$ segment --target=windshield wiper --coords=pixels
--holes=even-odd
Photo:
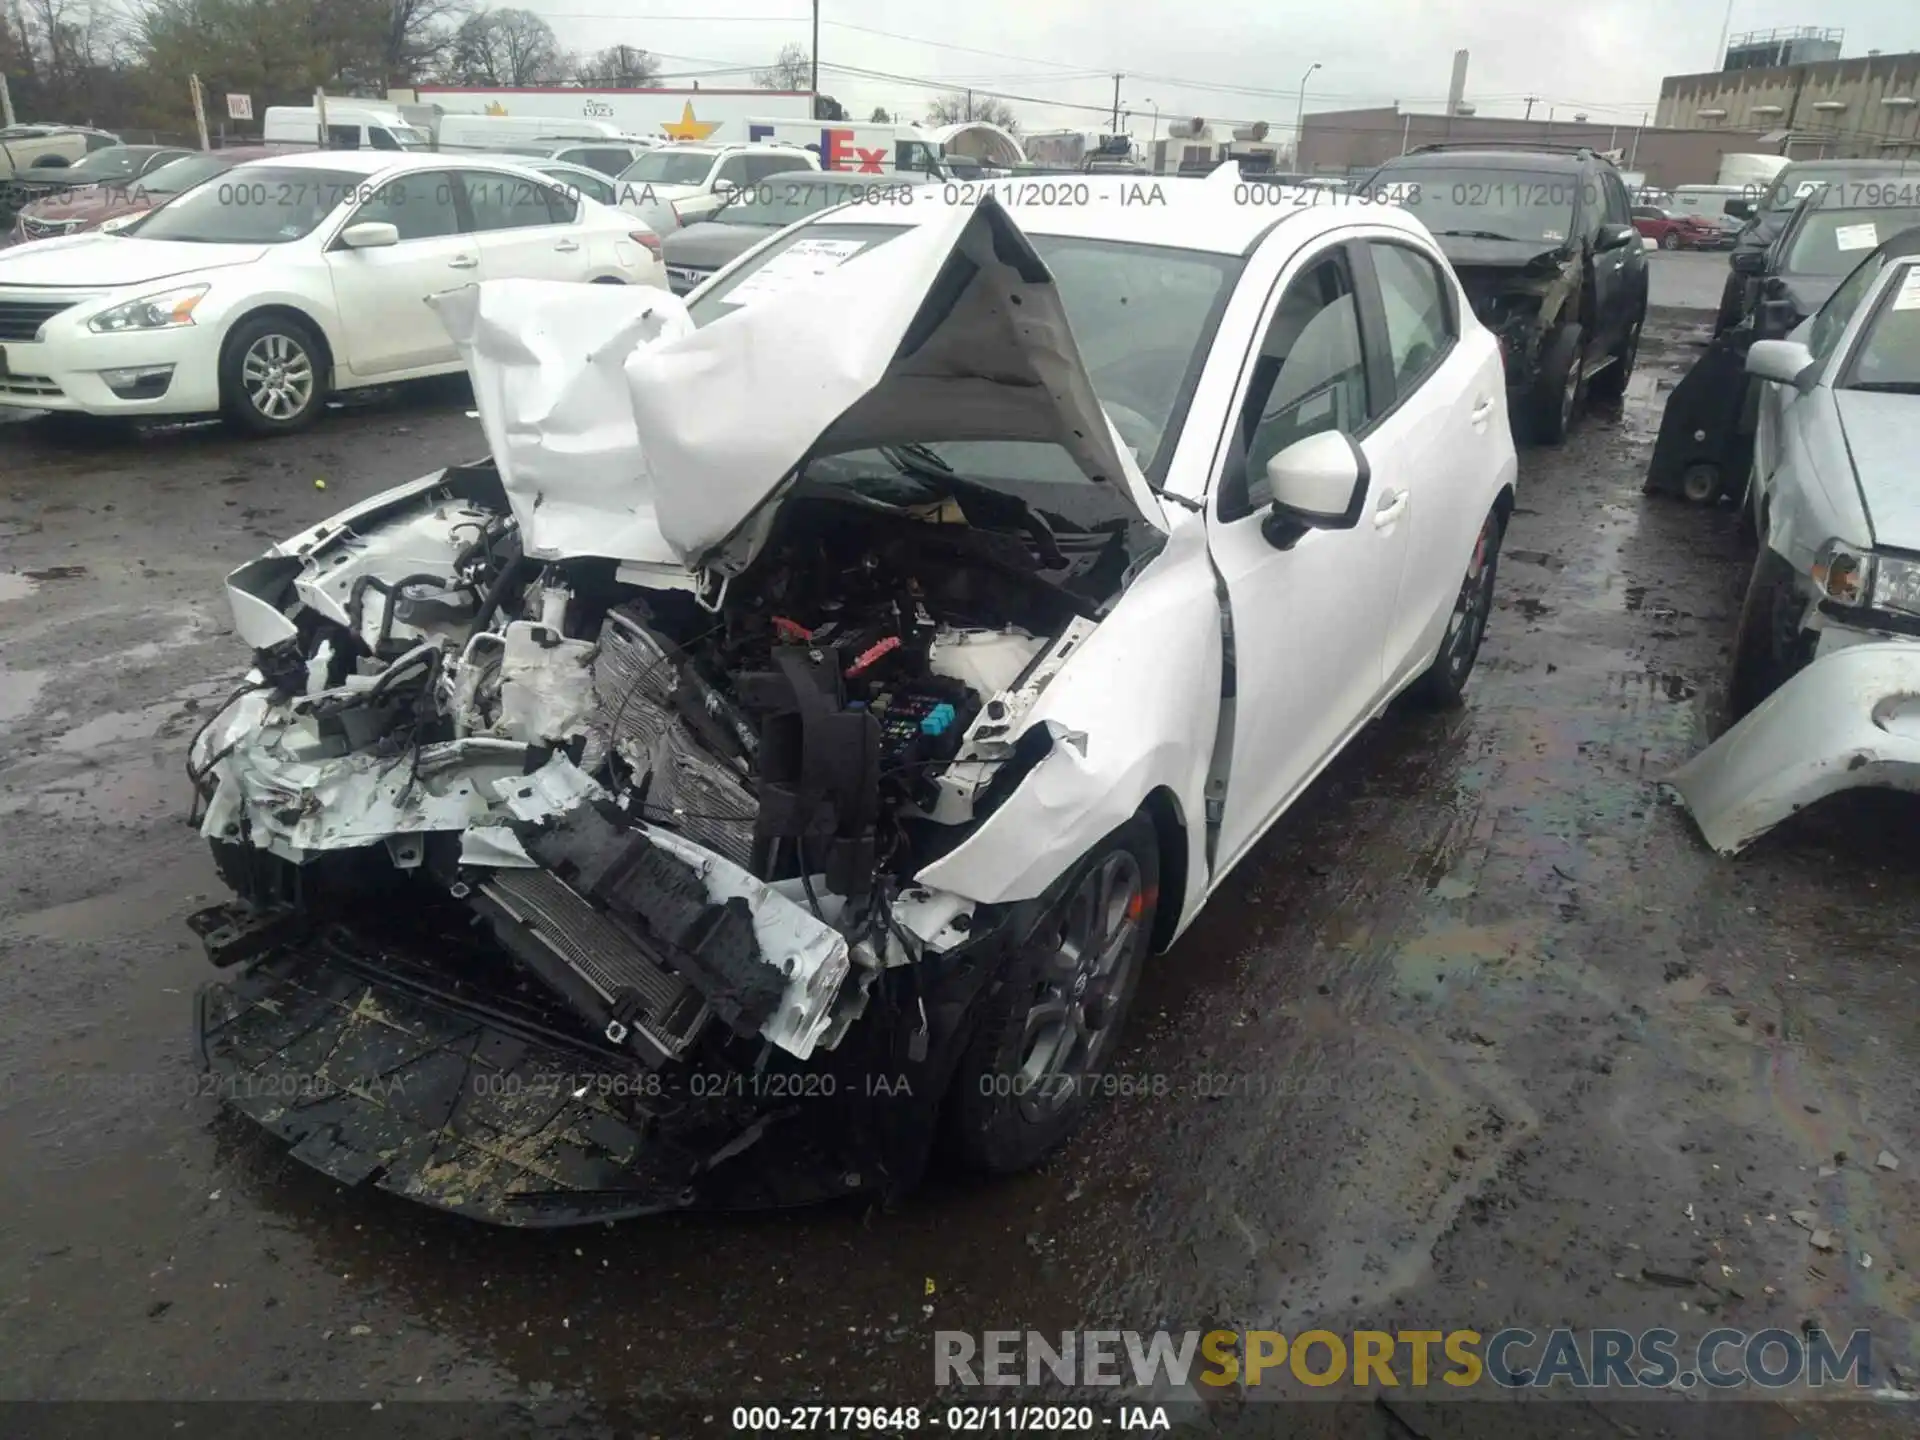
[[[900,468],[910,473],[929,470],[940,476],[952,476],[957,473],[952,465],[930,447],[917,441],[877,447],[881,453]]]
[[[1856,381],[1845,388],[1876,393],[1913,394],[1920,394],[1920,380],[1908,381]]]
[[[1443,229],[1433,233],[1443,237],[1472,238],[1519,243],[1533,243],[1522,238],[1502,233],[1479,229]]]

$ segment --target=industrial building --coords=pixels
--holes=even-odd
[[[1920,52],[1839,58],[1841,31],[1804,29],[1733,36],[1721,71],[1669,77],[1663,80],[1654,123],[1664,127],[1720,127],[1766,131],[1774,137],[1766,149],[1803,158],[1920,158]]]

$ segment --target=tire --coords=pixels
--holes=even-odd
[[[1676,251],[1681,248],[1681,239],[1677,231],[1669,230],[1662,235],[1659,243],[1661,250]]]
[[[1588,382],[1588,394],[1614,400],[1623,397],[1629,385],[1637,360],[1637,355],[1645,320],[1644,308],[1629,328],[1628,332],[1614,352],[1612,362]]]
[[[1015,1173],[1037,1165],[1065,1142],[1091,1109],[1100,1087],[1087,1083],[1110,1062],[1149,948],[1158,897],[1159,869],[1156,835],[1148,816],[1139,813],[1100,842],[1069,871],[1056,901],[980,1000],[974,1033],[956,1069],[947,1109],[949,1144],[965,1167],[990,1174]],[[1061,1023],[1075,1013],[1081,1017],[1077,1032]],[[1104,881],[1109,899],[1097,904]],[[1059,1054],[1063,1041],[1072,1053]]]
[[[1765,545],[1756,558],[1736,630],[1727,695],[1727,721],[1730,726],[1754,709],[1806,664],[1798,632],[1805,605],[1795,588],[1795,574],[1789,562]]]
[[[1463,702],[1465,689],[1473,669],[1491,611],[1497,573],[1497,565],[1505,524],[1498,508],[1489,511],[1478,537],[1448,626],[1432,664],[1413,681],[1407,692],[1415,704],[1434,709],[1456,708]]]
[[[229,333],[221,353],[219,384],[222,415],[230,426],[243,433],[259,436],[294,433],[309,426],[321,412],[327,394],[329,362],[323,345],[309,324],[281,313],[245,318]]]
[[[1560,326],[1548,340],[1540,374],[1529,397],[1528,410],[1533,437],[1540,443],[1555,446],[1565,440],[1577,415],[1584,388],[1583,376],[1585,332],[1576,322]]]

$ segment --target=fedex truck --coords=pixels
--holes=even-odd
[[[900,173],[940,175],[938,149],[916,127],[879,123],[804,121],[759,117],[749,120],[746,137],[749,141],[801,147],[818,155],[822,170],[865,174]]]

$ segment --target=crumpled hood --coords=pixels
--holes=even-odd
[[[1911,551],[1920,550],[1920,483],[1916,483],[1914,437],[1920,430],[1920,395],[1841,389],[1832,392],[1872,530],[1873,545]]]
[[[546,560],[588,556],[671,565],[678,558],[662,539],[653,490],[642,477],[642,448],[628,396],[624,365],[633,350],[694,331],[683,302],[663,289],[515,279],[485,282],[427,297],[467,362],[483,429],[528,556]]]
[[[1056,285],[1038,253],[990,193],[974,208],[958,207],[841,263],[826,256],[821,275],[774,281],[773,266],[801,260],[791,249],[756,274],[774,282],[769,292],[685,336],[635,351],[626,370],[645,466],[666,541],[689,565],[735,573],[749,563],[766,526],[744,535],[749,521],[788,486],[805,457],[888,445],[988,440],[1056,444],[1114,500],[1115,516],[1169,528],[1157,501],[1098,401],[1070,330]]]
[[[1454,236],[1436,236],[1436,242],[1455,269],[1480,269],[1506,271],[1530,269],[1538,273],[1551,273],[1565,259],[1566,249],[1565,243],[1534,240],[1491,240],[1483,238]]]
[[[773,290],[696,330],[679,299],[663,291],[532,281],[491,281],[430,297],[473,374],[477,405],[529,554],[543,558],[588,555],[736,572],[750,562],[767,527],[757,523],[810,455],[917,442],[1000,440],[1059,444],[1113,501],[1114,515],[1168,529],[1162,510],[1094,394],[1050,273],[998,202],[988,195],[977,208],[958,208],[817,275],[767,274]]]

